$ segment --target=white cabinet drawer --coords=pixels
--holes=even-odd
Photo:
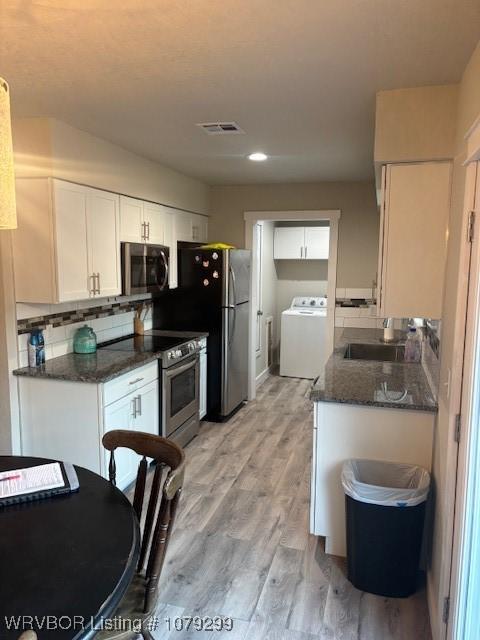
[[[106,406],[147,384],[158,379],[158,361],[157,360],[144,366],[135,369],[108,382],[103,385],[103,404]]]

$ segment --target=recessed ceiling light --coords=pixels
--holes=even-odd
[[[251,153],[248,157],[249,160],[258,162],[265,161],[268,157],[265,153],[261,152],[253,152],[255,153]]]

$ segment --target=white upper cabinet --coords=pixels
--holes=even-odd
[[[206,242],[208,233],[208,220],[205,216],[176,210],[176,228],[177,240],[188,242]]]
[[[329,227],[305,227],[305,250],[304,259],[328,259],[329,255]]]
[[[86,299],[90,297],[90,293],[94,286],[92,274],[93,270],[89,271],[87,241],[87,191],[85,187],[53,180],[52,189],[52,201],[55,235],[52,259],[56,253],[56,264],[54,270],[56,274],[56,288],[54,283],[50,294],[45,290],[42,294],[49,297],[49,301],[68,301]],[[28,289],[28,283],[18,283],[17,268],[22,256],[18,256],[19,259],[15,260],[15,271],[17,282],[17,296],[22,294],[22,289]],[[25,301],[35,302],[35,292],[31,291],[27,295],[30,299]],[[28,239],[34,244],[34,237]],[[20,224],[19,231],[24,232]],[[18,299],[24,300],[24,297]]]
[[[144,241],[143,212],[143,201],[125,196],[120,196],[120,240],[123,242],[129,242],[140,243]]]
[[[120,241],[125,242],[133,242],[162,245],[169,247],[172,251],[176,245],[177,240],[196,242],[205,242],[207,238],[207,218],[201,215],[188,213],[158,204],[124,196],[120,197]]]
[[[206,242],[208,233],[207,222],[207,218],[204,216],[196,214],[190,214],[191,220],[191,226],[192,242]]]
[[[158,204],[148,202],[144,202],[143,213],[145,243],[168,246],[165,240],[165,230],[166,208]]]
[[[274,259],[328,259],[329,253],[329,227],[313,227],[276,227],[274,234]]]
[[[123,242],[131,242],[164,245],[165,208],[157,204],[130,197],[121,196],[120,201],[120,240]]]
[[[303,257],[305,235],[303,227],[276,227],[274,231],[274,259],[302,259]]]
[[[35,302],[57,303],[119,294],[121,289],[119,243],[118,195],[51,178],[17,179],[17,208],[19,224],[13,236],[14,269],[17,301],[37,303]]]
[[[444,276],[447,246],[447,235],[451,188],[451,162],[421,162],[386,165],[383,170],[382,185],[382,205],[381,209],[377,303],[381,317],[417,317],[441,319]]]
[[[12,233],[16,298],[18,302],[43,303],[57,303],[120,295],[121,289],[120,241],[163,245],[169,248],[169,287],[177,287],[177,239],[193,242],[205,242],[207,238],[207,217],[189,213],[161,205],[53,178],[19,178],[16,182],[18,229]]]
[[[88,260],[88,272],[94,284],[94,296],[105,297],[119,295],[121,291],[120,251],[119,234],[120,221],[119,216],[119,196],[109,192],[87,188],[87,238]]]

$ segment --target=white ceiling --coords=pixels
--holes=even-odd
[[[0,0],[0,75],[10,81],[14,116],[52,116],[212,184],[284,181],[351,180],[371,178],[375,91],[382,89],[457,82],[480,36],[480,1],[471,0]],[[213,120],[234,120],[246,131],[246,135],[208,136],[194,124]],[[272,158],[263,164],[248,162],[244,156],[255,150],[263,150]]]

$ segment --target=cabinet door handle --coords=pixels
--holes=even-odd
[[[300,250],[300,258],[303,258],[303,248],[301,245]]]
[[[141,240],[144,241],[146,240],[146,224],[147,223],[143,222],[141,224]]]
[[[100,286],[100,274],[101,273],[97,272],[97,292],[100,296],[101,291]]]
[[[150,240],[150,222],[148,222],[147,225],[148,232],[147,233],[147,240]]]
[[[137,416],[137,412],[136,399],[135,397],[131,399],[132,409],[132,417],[135,419]]]
[[[96,279],[95,281],[96,275],[95,273],[91,273],[93,274],[89,277],[92,281],[92,288],[90,289],[90,293],[93,297],[94,296],[96,292],[96,286],[95,288]]]
[[[307,248],[309,247],[305,246],[305,260],[307,257]]]
[[[140,378],[137,378],[129,382],[129,385],[132,385],[142,381],[144,378],[142,377],[138,377]]]
[[[141,395],[138,395],[136,398],[137,403],[136,410],[136,414],[140,416],[142,415],[142,406]]]

